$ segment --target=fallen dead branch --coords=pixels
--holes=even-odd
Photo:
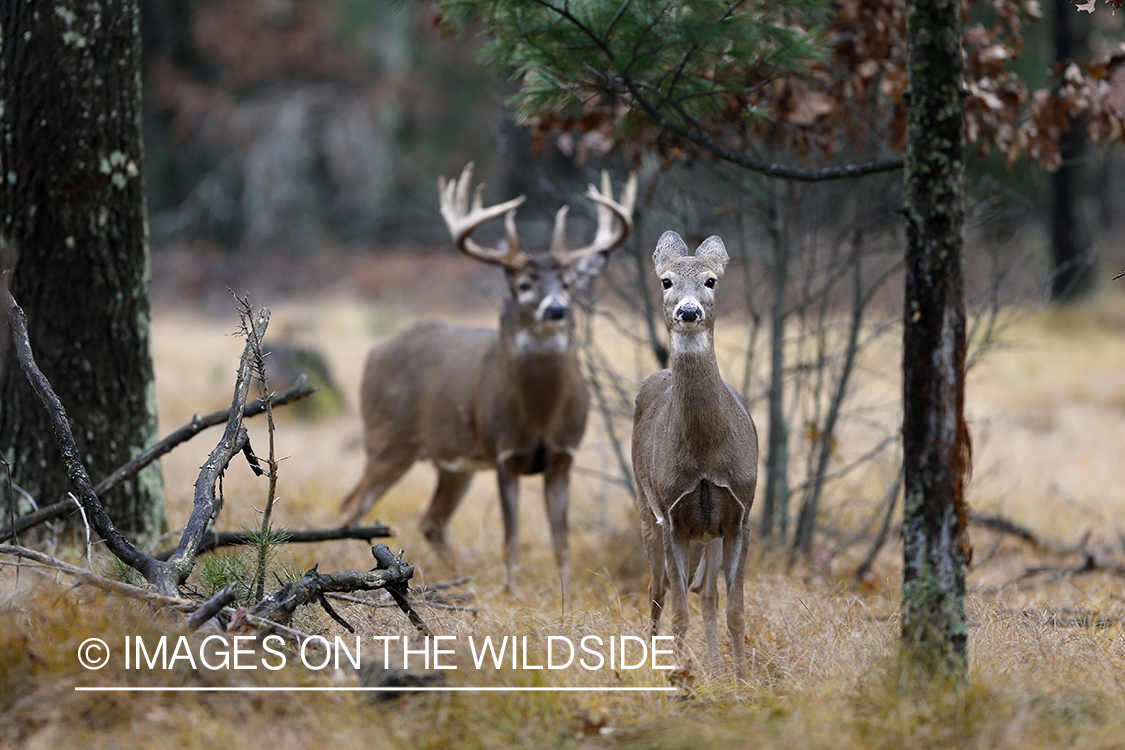
[[[1125,565],[1099,561],[1091,550],[1082,550],[1083,559],[1079,564],[1072,566],[1036,566],[1027,569],[1009,584],[1006,588],[1019,587],[1025,585],[1032,579],[1042,576],[1042,580],[1036,581],[1034,585],[1042,585],[1066,578],[1089,573],[1100,572],[1107,573],[1118,576],[1125,576]]]
[[[246,332],[247,343],[240,360],[229,418],[222,436],[201,469],[196,482],[193,508],[176,549],[167,561],[154,561],[153,578],[145,577],[159,589],[175,589],[186,580],[194,566],[200,543],[211,521],[221,509],[221,500],[216,492],[216,485],[229,463],[238,452],[243,451],[255,466],[245,428],[242,423],[242,415],[252,377],[254,349],[258,349],[269,322],[270,311],[262,308],[252,326],[247,321]]]
[[[105,542],[108,549],[122,561],[142,574],[163,596],[176,597],[181,579],[177,579],[182,566],[159,562],[142,552],[119,531],[106,512],[96,493],[81,459],[65,410],[53,388],[36,364],[31,350],[25,314],[17,305],[9,290],[5,288],[3,294],[5,312],[12,331],[11,343],[21,368],[45,409],[56,436],[70,481],[88,522]],[[243,430],[227,443],[239,449],[247,441]],[[241,429],[241,404],[245,402],[245,386],[241,402],[236,398],[238,419],[231,419]]]
[[[332,574],[321,574],[315,567],[307,572],[297,581],[286,585],[248,610],[248,614],[284,624],[288,623],[297,607],[308,604],[318,604],[335,620],[350,632],[355,630],[333,610],[326,597],[328,593],[363,590],[384,589],[388,592],[422,635],[430,634],[424,622],[411,606],[408,599],[408,582],[413,575],[415,568],[402,560],[401,555],[397,557],[383,544],[378,544],[371,549],[377,564],[375,569],[370,571],[354,571]]]
[[[84,583],[109,592],[123,595],[132,598],[184,611],[194,611],[200,605],[200,601],[174,596],[166,596],[147,589],[111,579],[95,574],[84,568],[75,566],[36,550],[22,546],[2,544],[0,548],[0,555],[9,555],[19,558],[26,559],[68,575]]]
[[[234,602],[237,596],[237,583],[230,583],[202,604],[191,614],[186,623],[186,630],[191,631],[196,630],[209,620]]]
[[[243,452],[257,473],[262,473],[249,446],[249,438],[242,423],[249,385],[253,375],[255,352],[259,352],[270,314],[266,309],[260,310],[256,321],[250,326],[248,302],[245,312],[247,342],[240,360],[232,401],[223,435],[201,469],[196,482],[193,508],[178,545],[165,560],[159,560],[141,551],[120,532],[106,512],[81,460],[65,410],[47,379],[36,365],[28,336],[26,317],[6,287],[3,291],[4,309],[12,331],[11,342],[22,370],[43,404],[54,429],[76,497],[90,526],[102,537],[108,550],[123,562],[139,572],[156,590],[158,595],[179,601],[179,588],[191,573],[209,525],[221,508],[221,497],[215,492],[219,479],[237,452]],[[324,597],[325,592],[385,588],[420,631],[425,631],[425,625],[409,604],[407,582],[413,574],[413,567],[396,557],[382,544],[372,549],[377,562],[376,570],[364,573],[357,571],[325,575],[310,570],[300,581],[261,601],[250,614],[279,621],[287,620],[298,605],[314,602],[319,603],[342,624],[346,625],[331,609]]]
[[[203,416],[194,416],[192,420],[147,449],[95,485],[94,492],[100,497],[133,476],[153,462],[206,429],[229,421],[230,410],[226,409]],[[0,542],[4,542],[30,529],[60,517],[74,508],[74,503],[67,499],[42,508],[19,518],[12,525],[0,530]],[[272,396],[272,406],[280,406],[298,401],[314,394],[318,389],[305,383],[299,383]],[[265,399],[260,398],[246,405],[243,411],[243,418],[250,418],[264,413],[266,409]]]
[[[290,543],[308,543],[349,539],[365,541],[369,543],[376,538],[394,537],[397,533],[390,527],[379,523],[368,526],[342,527],[306,530],[273,530],[277,544]],[[197,551],[200,554],[220,547],[244,545],[252,543],[256,536],[255,532],[245,531],[231,532],[208,533],[203,536]],[[175,552],[174,548],[162,551],[153,556],[158,560],[166,560]]]
[[[351,571],[333,574],[319,574],[315,568],[309,571],[297,582],[283,586],[280,590],[243,613],[245,623],[270,631],[281,629],[288,635],[312,637],[287,627],[295,610],[301,605],[320,603],[331,616],[352,632],[352,627],[337,616],[323,598],[329,592],[386,589],[422,635],[430,634],[421,618],[410,606],[404,594],[414,573],[413,567],[394,555],[383,543],[371,548],[378,567],[371,571]],[[102,590],[190,614],[184,625],[188,631],[195,630],[217,614],[228,609],[235,598],[236,585],[229,585],[206,601],[168,596],[143,588],[104,577],[36,550],[16,545],[0,545],[0,554],[32,561]]]

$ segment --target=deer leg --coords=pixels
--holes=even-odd
[[[514,582],[514,575],[517,559],[519,543],[518,538],[518,508],[519,476],[517,472],[508,467],[507,462],[501,462],[496,465],[505,541],[506,591],[512,593]]]
[[[664,605],[665,595],[669,581],[666,565],[660,529],[656,528],[655,519],[650,516],[642,516],[642,534],[650,567],[649,597],[651,602],[650,619],[650,636],[656,636]]]
[[[637,496],[636,505],[641,527],[641,535],[650,569],[650,579],[648,589],[649,599],[651,608],[650,613],[649,633],[650,637],[657,635],[659,622],[662,614],[668,579],[666,571],[662,533],[661,528],[652,512],[648,493],[643,482],[637,477]]]
[[[564,600],[569,587],[570,577],[570,561],[568,539],[568,523],[567,519],[568,503],[569,473],[572,460],[570,453],[560,452],[550,459],[544,475],[544,495],[554,549]]]
[[[421,522],[421,529],[426,538],[438,554],[448,565],[453,566],[453,555],[446,539],[446,531],[449,520],[466,493],[473,477],[473,471],[457,472],[445,470],[438,467],[438,482],[429,506]]]
[[[717,580],[723,557],[723,539],[717,538],[709,541],[704,546],[702,555],[690,589],[698,592],[700,596],[709,665],[717,672],[721,664],[718,645],[717,611],[718,597]]]
[[[679,653],[685,653],[685,636],[688,628],[689,620],[687,597],[687,559],[688,541],[686,533],[675,529],[671,518],[665,518],[663,526],[664,552],[666,571],[670,585],[672,597],[672,615],[674,642]]]
[[[392,449],[377,452],[369,451],[363,475],[354,489],[341,503],[340,525],[349,526],[354,525],[374,504],[410,467],[414,461],[413,452],[396,451]]]
[[[736,676],[743,677],[745,665],[744,569],[748,548],[748,540],[749,530],[744,521],[739,528],[725,535],[723,546],[723,567],[726,573],[727,601],[726,617],[728,630],[731,636]]]

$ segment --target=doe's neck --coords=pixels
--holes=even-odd
[[[671,346],[670,367],[672,374],[672,386],[673,408],[686,434],[694,440],[706,441],[709,436],[718,433],[717,429],[724,421],[723,403],[726,386],[721,378],[713,345],[712,332],[708,330],[690,334],[671,333]]]

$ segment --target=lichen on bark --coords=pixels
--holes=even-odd
[[[148,249],[142,174],[143,149],[140,125],[139,0],[79,0],[44,11],[39,3],[4,3],[0,14],[0,103],[6,116],[0,121],[0,163],[7,178],[0,188],[1,232],[18,253],[10,288],[27,315],[34,355],[66,406],[83,457],[95,481],[109,474],[156,438],[156,418],[150,393],[153,377],[149,334]],[[44,506],[63,498],[69,486],[65,468],[48,424],[10,353],[4,353],[0,366],[0,450],[12,460],[14,479]],[[155,466],[102,499],[121,529],[142,540],[164,529],[162,480]],[[0,486],[0,511],[13,501]]]
[[[962,145],[961,20],[958,0],[910,0],[908,19],[910,50],[905,216],[908,236],[903,354],[904,546],[902,647],[905,659],[929,673],[967,674],[968,634],[965,616],[965,574],[969,559],[964,492],[971,454],[964,416],[965,328],[962,240],[964,177]]]

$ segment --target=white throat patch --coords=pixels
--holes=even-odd
[[[709,332],[705,329],[687,333],[673,331],[671,333],[672,351],[687,354],[694,354],[703,353],[711,349],[711,342]]]
[[[515,350],[518,355],[532,354],[536,355],[563,354],[570,349],[570,339],[566,328],[560,330],[554,330],[542,335],[537,335],[531,330],[521,330],[516,332],[514,339]]]

